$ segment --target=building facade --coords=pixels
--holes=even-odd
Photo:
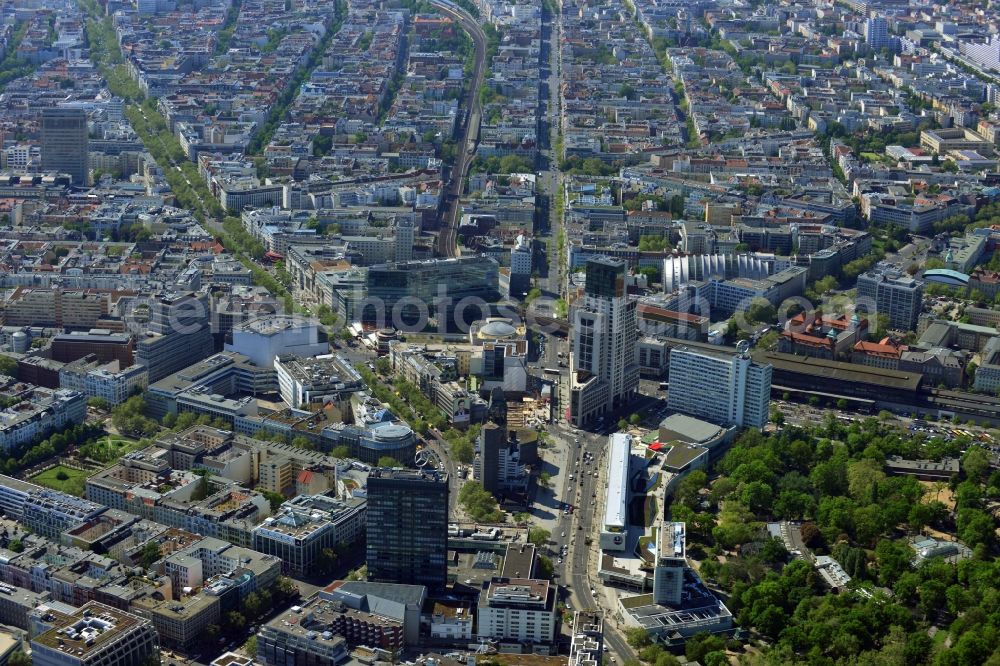
[[[879,267],[859,276],[857,282],[858,307],[866,309],[870,315],[886,315],[890,326],[895,329],[905,331],[915,330],[922,305],[923,282],[901,272],[885,267]]]
[[[447,533],[449,502],[448,476],[430,472],[378,468],[372,470],[368,477],[367,556],[369,580],[383,582],[422,585],[433,591],[444,589],[447,581]]]
[[[718,425],[763,428],[768,421],[772,368],[769,364],[761,364],[752,360],[747,348],[738,348],[736,355],[723,354],[699,348],[675,346],[670,355],[668,406],[671,410],[704,419]]]
[[[86,113],[83,109],[54,107],[44,109],[41,116],[42,150],[42,171],[69,174],[72,178],[74,186],[85,187],[88,183],[88,171],[89,133]]]
[[[586,283],[583,297],[574,310],[572,333],[570,421],[577,426],[588,424],[600,417],[622,407],[636,395],[639,382],[639,369],[636,344],[638,337],[636,313],[637,302],[629,298],[625,290],[625,262],[618,259],[599,257],[588,260],[586,266]]]

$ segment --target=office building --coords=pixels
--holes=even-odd
[[[180,596],[187,589],[204,587],[216,591],[230,587],[238,588],[238,597],[244,598],[252,592],[268,588],[277,580],[281,567],[279,558],[234,545],[220,539],[205,537],[186,547],[179,548],[163,559],[164,574],[171,580],[173,595]]]
[[[52,598],[51,593],[47,591],[35,592],[29,589],[6,583],[0,582],[0,624],[21,629],[27,630],[29,626],[28,616],[30,612]]]
[[[747,279],[743,278],[727,279],[711,278],[705,281],[691,281],[687,288],[687,297],[703,309],[703,314],[710,312],[713,320],[730,316],[737,311],[744,312],[754,303],[763,299],[777,307],[786,299],[801,295],[804,292],[809,271],[803,266],[791,266],[762,279]],[[707,303],[708,310],[704,310]]]
[[[189,293],[163,295],[154,299],[150,306],[150,320],[146,332],[140,336],[136,345],[136,363],[147,367],[150,383],[156,382],[209,356],[215,350],[210,325],[210,308],[207,294]]]
[[[865,33],[866,41],[872,50],[878,51],[889,46],[888,25],[886,18],[883,16],[875,16],[867,19],[865,27]]]
[[[681,288],[692,281],[699,281],[715,276],[727,279],[738,278],[758,280],[768,277],[773,271],[773,261],[765,255],[744,253],[740,254],[717,254],[685,254],[666,258],[663,262],[662,275],[663,291],[668,294]]]
[[[895,269],[890,266],[881,265],[857,277],[857,287],[858,309],[863,309],[874,322],[880,315],[887,315],[890,328],[902,331],[916,330],[918,318],[922,307],[923,282]]]
[[[43,109],[41,116],[42,154],[42,171],[61,173],[71,175],[73,186],[84,187],[88,184],[89,150],[89,136],[86,112],[82,109],[54,107]]]
[[[434,472],[378,468],[371,471],[368,478],[367,557],[369,580],[383,582],[423,585],[432,591],[441,591],[447,584],[447,533],[449,502],[448,477]]]
[[[637,302],[629,298],[625,290],[626,265],[623,260],[599,257],[587,260],[584,294],[574,309],[572,330],[570,419],[575,426],[587,425],[625,405],[634,397],[638,389],[639,373],[636,344],[638,337],[636,313]]]
[[[738,346],[736,355],[702,348],[674,347],[670,353],[668,406],[671,410],[709,421],[717,425],[728,426],[763,428],[768,421],[772,366],[755,362],[750,356],[748,347],[745,342]]]
[[[988,70],[1000,71],[1000,39],[996,35],[992,35],[984,42],[976,42],[969,40],[964,40],[960,42],[960,47],[961,51],[966,57],[975,62],[981,67]]]
[[[209,625],[218,625],[221,617],[220,598],[206,587],[204,590],[193,595],[170,599],[164,597],[163,593],[150,594],[134,600],[131,607],[135,613],[151,621],[159,637],[160,642],[164,647],[190,654],[204,641],[204,633]]]
[[[657,536],[653,583],[653,603],[664,605],[678,605],[682,602],[683,582],[684,578],[683,573],[686,563],[686,550],[685,523],[681,522],[670,522],[662,525]]]
[[[92,329],[88,332],[74,332],[56,335],[51,339],[52,359],[61,362],[68,363],[93,354],[99,362],[106,363],[117,361],[122,368],[133,365],[135,341],[131,335],[113,333],[106,329]]]
[[[261,627],[257,644],[257,661],[266,666],[291,666],[298,664],[313,666],[333,666],[347,661],[351,649],[362,646],[378,652],[388,662],[395,663],[400,652],[406,645],[415,645],[419,640],[421,611],[427,600],[427,589],[421,586],[337,580],[325,587],[303,604],[292,607]]]
[[[557,587],[546,580],[525,578],[496,578],[491,581],[487,590],[480,594],[478,610],[478,638],[498,641],[503,647],[504,652],[511,651],[511,647],[546,653],[555,636],[558,623],[555,601],[557,596]]]
[[[494,495],[523,493],[527,491],[529,475],[525,466],[537,459],[537,441],[523,443],[518,440],[516,433],[508,431],[505,425],[500,425],[490,422],[483,426],[480,433],[477,453],[473,463],[474,480],[480,481],[485,489]]]
[[[15,375],[20,381],[34,386],[49,389],[60,389],[60,372],[66,364],[39,356],[32,355],[30,356],[23,356],[17,359],[17,369]]]
[[[604,516],[599,542],[602,550],[622,552],[627,549],[627,509],[628,487],[631,447],[631,437],[623,433],[615,433],[609,436],[608,469]]]
[[[518,235],[514,246],[511,250],[510,259],[509,293],[511,298],[520,298],[527,293],[530,288],[532,269],[532,250],[531,241],[523,235]]]
[[[335,666],[349,660],[349,644],[343,636],[333,632],[331,628],[340,616],[341,605],[314,596],[302,605],[297,605],[281,613],[261,627],[258,635],[256,661],[265,666],[293,666],[299,664],[308,664],[312,666]]]
[[[285,404],[292,408],[298,408],[327,400],[336,401],[342,399],[349,394],[367,388],[358,372],[344,356],[334,354],[307,358],[290,355],[279,355],[273,361],[280,394]]]
[[[499,269],[497,263],[490,258],[479,256],[465,256],[456,258],[388,263],[369,267],[366,278],[367,296],[358,306],[353,318],[382,328],[388,325],[400,329],[418,327],[420,331],[429,318],[436,318],[439,326],[452,327],[459,318],[466,323],[483,318],[481,309],[472,304],[460,311],[455,310],[467,298],[493,302],[499,296]]]
[[[318,592],[320,599],[342,603],[346,610],[359,612],[354,614],[355,621],[349,621],[343,626],[335,626],[334,630],[346,637],[351,645],[366,644],[396,651],[401,644],[385,645],[385,639],[402,639],[402,645],[416,645],[420,642],[422,612],[427,600],[427,590],[424,586],[360,581],[335,581]],[[377,625],[379,621],[386,622],[388,626],[396,626],[400,631],[394,631],[395,636],[384,635]],[[364,612],[373,617],[363,619]],[[377,636],[371,637],[373,631]]]
[[[687,566],[685,556],[685,525],[681,523],[667,523],[661,526],[656,547],[656,562],[654,566],[654,589],[652,593],[620,598],[617,609],[626,628],[638,627],[647,631],[654,640],[663,640],[669,645],[679,645],[693,635],[704,633],[726,633],[733,627],[732,613],[703,583],[696,572]]]
[[[208,414],[211,418],[220,417],[232,424],[237,416],[257,414],[257,405],[252,396],[277,390],[275,369],[258,366],[241,354],[230,352],[220,352],[184,368],[154,383],[150,383],[147,399],[150,415],[158,419],[169,413],[175,414],[181,411],[189,411],[199,414]],[[243,434],[257,434],[255,429]]]
[[[152,658],[159,659],[158,637],[151,622],[143,618],[103,604],[91,601],[70,614],[54,613],[55,618],[51,628],[31,639],[32,661],[35,666],[144,666]]]
[[[73,330],[85,330],[97,327],[105,322],[111,306],[109,293],[97,293],[81,290],[70,290],[57,287],[22,287],[15,291],[6,307],[4,322],[6,326],[48,326]]]
[[[300,495],[282,505],[275,515],[267,518],[253,530],[253,550],[280,557],[284,571],[290,575],[307,576],[315,574],[315,567],[324,549],[335,549],[348,546],[356,542],[365,534],[366,520],[366,501],[361,499],[351,499],[343,501],[320,495]]]
[[[985,346],[981,354],[982,363],[974,375],[974,389],[993,395],[1000,393],[1000,337],[993,337]]]

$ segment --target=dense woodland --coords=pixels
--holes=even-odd
[[[996,501],[1000,495],[1000,472],[990,469],[987,451],[967,437],[949,441],[904,432],[891,423],[874,418],[847,424],[831,415],[812,428],[784,427],[772,434],[746,431],[710,473],[695,471],[678,485],[669,509],[670,518],[688,522],[689,555],[697,561],[703,578],[724,593],[740,627],[750,632],[752,647],[740,657],[748,664],[849,664],[970,666],[974,664],[1000,664],[1000,567],[996,559]],[[762,523],[773,520],[800,521],[803,542],[816,554],[832,555],[853,578],[848,590],[833,594],[809,562],[791,559],[780,540],[763,537]],[[892,455],[938,460],[947,456],[961,457],[963,472],[949,483],[923,483],[911,477],[886,475],[883,462]],[[916,565],[906,538],[923,532],[944,538],[954,535],[973,550],[973,558],[953,563],[938,558]],[[724,641],[704,636],[688,645],[688,653],[708,664],[724,663]],[[645,663],[671,663],[657,646],[650,646],[641,632],[633,632],[629,640],[644,651]]]

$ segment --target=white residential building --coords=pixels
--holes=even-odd
[[[555,603],[556,589],[546,580],[497,578],[491,582],[486,593],[480,595],[478,614],[478,637],[482,639],[533,644],[547,644],[553,642],[557,623]]]
[[[859,276],[857,280],[858,307],[868,313],[871,319],[875,319],[880,315],[887,315],[890,327],[903,331],[915,330],[922,306],[923,282],[889,266],[881,265]]]
[[[740,344],[734,356],[702,348],[676,347],[670,352],[668,405],[671,410],[704,419],[718,425],[762,428],[768,421],[772,371],[772,365],[755,363],[749,355],[748,347],[745,342]]]

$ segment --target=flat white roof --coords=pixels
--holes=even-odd
[[[608,460],[607,490],[604,523],[605,529],[616,527],[624,529],[626,524],[626,508],[627,486],[631,439],[628,435],[621,433],[615,433],[610,436],[610,450]]]

